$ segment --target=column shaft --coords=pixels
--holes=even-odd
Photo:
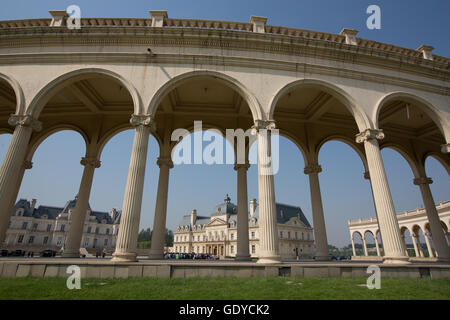
[[[381,256],[380,247],[379,248],[378,238],[379,237],[375,236],[375,242],[377,254],[377,256]]]
[[[424,235],[427,247],[429,254],[429,256],[430,258],[434,258],[434,256],[430,242],[429,237],[429,236],[428,232],[425,232]]]
[[[234,167],[237,172],[237,186],[238,202],[237,225],[237,249],[236,256],[235,260],[250,260],[249,245],[249,236],[248,213],[248,206],[247,183],[247,171],[250,165],[246,164],[238,164]]]
[[[384,260],[385,263],[407,263],[408,258],[405,253],[406,249],[401,239],[401,235],[385,171],[377,139],[384,138],[383,132],[369,129],[359,134],[356,139],[358,143],[364,142],[365,150],[370,174],[370,178],[376,209],[377,217],[385,255]]]
[[[135,133],[126,186],[122,210],[119,232],[117,239],[116,248],[113,257],[113,261],[137,261],[137,241],[139,228],[140,216],[143,192],[145,171],[149,136],[149,130],[147,126],[143,124],[138,124],[135,130]]]
[[[365,233],[362,238],[363,244],[364,256],[368,256],[367,244],[366,242]]]
[[[352,243],[352,246],[353,256],[357,256],[355,246],[353,235],[351,239]]]
[[[450,249],[445,239],[444,231],[440,222],[439,216],[437,211],[429,185],[433,181],[429,178],[418,178],[414,180],[414,184],[419,185],[421,192],[430,227],[431,235],[434,247],[436,251],[436,255],[440,261],[450,261]]]
[[[100,162],[95,158],[87,158],[82,158],[81,163],[84,167],[84,168],[75,207],[71,217],[71,222],[63,253],[63,257],[80,257],[80,249],[88,206],[95,169],[100,166]]]
[[[312,209],[313,218],[314,234],[315,241],[316,247],[316,260],[323,261],[330,260],[324,215],[322,200],[319,181],[318,173],[322,170],[319,164],[313,164],[305,167],[304,173],[309,175],[310,189]]]
[[[415,252],[415,256],[417,257],[421,257],[420,256],[417,243],[417,239],[415,234],[413,234],[411,235],[412,239]]]
[[[25,169],[23,165],[25,158],[29,141],[32,133],[32,127],[28,125],[17,124],[15,129],[8,148],[0,168],[0,245],[3,243],[9,223],[11,212],[15,201],[14,196],[17,196],[17,191],[20,186],[21,178]]]
[[[167,205],[168,197],[169,179],[170,169],[173,168],[173,164],[169,156],[164,158],[160,157],[157,162],[160,168],[157,197],[155,208],[155,212],[151,243],[151,247],[149,257],[151,259],[163,259],[164,257],[165,233],[166,227]]]
[[[259,218],[260,246],[258,263],[276,263],[282,261],[279,253],[278,232],[276,211],[275,194],[272,157],[271,148],[271,134],[269,126],[265,128],[258,128],[257,136],[258,146],[258,180],[259,206]]]

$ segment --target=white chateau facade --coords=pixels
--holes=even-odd
[[[77,201],[77,197],[65,203],[64,207],[58,207],[42,205],[36,206],[37,200],[33,199],[29,201],[25,199],[21,199],[17,202],[12,211],[4,245],[8,248],[24,249],[28,251],[35,249],[50,248],[58,250],[64,247],[66,239],[71,227],[72,219]],[[115,246],[120,220],[120,212],[113,208],[110,212],[104,212],[94,211],[88,206],[84,223],[81,247],[89,249],[98,249],[102,248],[113,249]]]
[[[414,257],[425,258],[423,247],[425,245],[428,253],[427,258],[435,258],[439,256],[434,247],[430,227],[430,225],[425,208],[417,208],[417,209],[397,214],[398,221],[403,243],[406,247],[407,242],[412,242],[414,250]],[[353,256],[356,259],[363,259],[368,257],[367,236],[370,235],[375,242],[376,256],[381,257],[380,239],[378,222],[376,218],[369,218],[367,219],[349,220],[348,225],[352,242]],[[444,235],[448,245],[450,241],[449,226],[450,228],[450,201],[437,203],[436,208],[441,226],[440,232]],[[358,256],[355,247],[355,238],[357,234],[362,242],[363,252],[363,256]],[[409,251],[406,251],[406,254],[410,255]]]
[[[125,130],[133,130],[134,138],[122,209],[121,222],[112,261],[137,262],[137,242],[145,180],[146,160],[149,152],[158,154],[159,179],[151,182],[157,189],[150,259],[163,259],[167,210],[168,192],[172,150],[177,145],[171,138],[176,129],[192,130],[194,121],[200,121],[225,134],[226,129],[251,129],[257,147],[259,226],[258,263],[279,263],[281,259],[277,218],[274,176],[266,171],[274,148],[270,142],[271,133],[283,135],[298,147],[309,179],[316,260],[330,260],[319,176],[322,168],[319,162],[320,148],[330,140],[345,142],[358,154],[364,167],[363,174],[370,186],[384,247],[384,263],[405,264],[409,263],[397,218],[381,153],[382,148],[395,149],[407,160],[414,174],[414,180],[404,182],[420,188],[438,260],[450,261],[450,250],[443,233],[425,166],[427,157],[435,157],[450,173],[450,58],[434,54],[432,47],[418,41],[417,50],[357,37],[358,31],[347,27],[332,33],[270,25],[265,17],[252,16],[248,22],[172,18],[166,11],[151,11],[147,18],[80,18],[80,29],[73,29],[66,10],[51,10],[47,18],[0,21],[0,133],[12,135],[0,169],[0,242],[4,241],[11,214],[26,170],[31,170],[34,154],[44,140],[58,131],[74,130],[84,138],[86,152],[80,155],[83,172],[64,252],[64,257],[77,257],[81,245],[95,170],[99,167],[105,145],[116,135]],[[246,159],[236,165],[238,219],[237,226],[238,239],[237,258],[250,257]],[[158,150],[148,150],[150,135],[158,141]]]
[[[206,253],[224,257],[236,257],[238,236],[237,227],[237,212],[238,208],[227,195],[223,203],[217,205],[209,216],[199,216],[196,210],[192,210],[191,214],[183,217],[174,234],[174,245],[169,250],[170,252],[185,253]],[[313,235],[313,230],[300,207],[276,203],[277,215],[277,227],[279,242],[279,251],[283,259],[306,258],[313,258],[315,254]],[[249,203],[248,224],[249,250],[251,257],[257,258],[260,248],[259,210],[256,199],[252,199]]]

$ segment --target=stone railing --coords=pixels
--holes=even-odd
[[[148,18],[81,18],[81,27],[145,27],[182,28],[211,29],[236,31],[255,32],[255,22],[240,22],[213,20],[189,19],[184,19],[168,18],[167,13],[163,14],[159,14],[160,23],[155,23],[155,16]],[[337,34],[286,27],[267,25],[260,20],[258,23],[261,28],[257,33],[286,36],[313,40],[326,41],[339,44],[347,44],[345,34]],[[371,50],[375,50],[415,59],[424,57],[424,53],[420,49],[415,50],[375,41],[355,37],[355,46]],[[26,20],[18,20],[0,21],[0,29],[30,28],[37,27],[48,27],[52,26],[52,19],[28,19]],[[429,54],[435,62],[450,65],[450,58],[434,55]]]

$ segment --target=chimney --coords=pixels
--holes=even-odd
[[[250,202],[250,216],[253,217],[256,209],[258,205],[257,204],[257,200],[255,199],[251,199]]]
[[[31,213],[33,213],[36,205],[37,199],[33,198],[31,202],[31,206],[30,207]]]
[[[191,226],[195,225],[195,224],[197,217],[197,211],[195,208],[193,211],[192,209],[191,216]]]

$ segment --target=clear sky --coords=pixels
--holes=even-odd
[[[148,10],[167,10],[169,17],[248,21],[251,15],[267,16],[269,24],[338,33],[345,27],[360,30],[358,37],[390,43],[414,49],[423,44],[435,46],[434,54],[450,57],[450,18],[450,1],[444,0],[414,1],[375,1],[353,0],[331,1],[253,1],[211,1],[196,0],[192,1],[78,1],[73,0],[35,1],[14,0],[3,3],[0,20],[49,17],[48,9],[63,9],[72,4],[80,5],[82,17],[149,17]],[[375,216],[369,182],[363,178],[363,165],[357,154],[348,146],[340,142],[327,142],[320,152],[319,161],[323,169],[320,179],[329,243],[339,246],[350,244],[347,220]],[[38,149],[33,159],[33,169],[26,171],[19,198],[38,198],[38,204],[61,206],[77,194],[83,167],[78,163],[85,152],[84,141],[78,133],[66,131],[51,135]],[[173,229],[181,217],[195,208],[200,215],[207,215],[228,194],[236,204],[236,174],[231,165],[181,165],[171,170],[169,194],[167,226]],[[102,167],[96,170],[90,203],[94,210],[108,211],[113,207],[121,209],[134,133],[130,130],[119,134],[107,144],[102,156]],[[304,162],[300,152],[294,144],[285,138],[280,138],[280,172],[275,176],[276,198],[278,202],[302,206],[307,218],[312,222],[308,177],[303,174]],[[382,153],[395,206],[397,212],[414,209],[423,204],[419,188],[412,183],[413,175],[405,160],[396,151],[385,149]],[[159,168],[155,165],[158,152],[156,140],[151,137],[150,142],[140,228],[152,227]],[[443,167],[435,159],[428,159],[426,163],[427,174],[435,180],[431,187],[436,202],[450,200],[450,179]],[[366,25],[366,7],[375,3],[381,7],[381,30],[367,30]],[[249,199],[257,197],[257,178],[256,169],[253,165],[248,172]],[[10,139],[10,135],[0,135],[0,160],[4,156]]]

